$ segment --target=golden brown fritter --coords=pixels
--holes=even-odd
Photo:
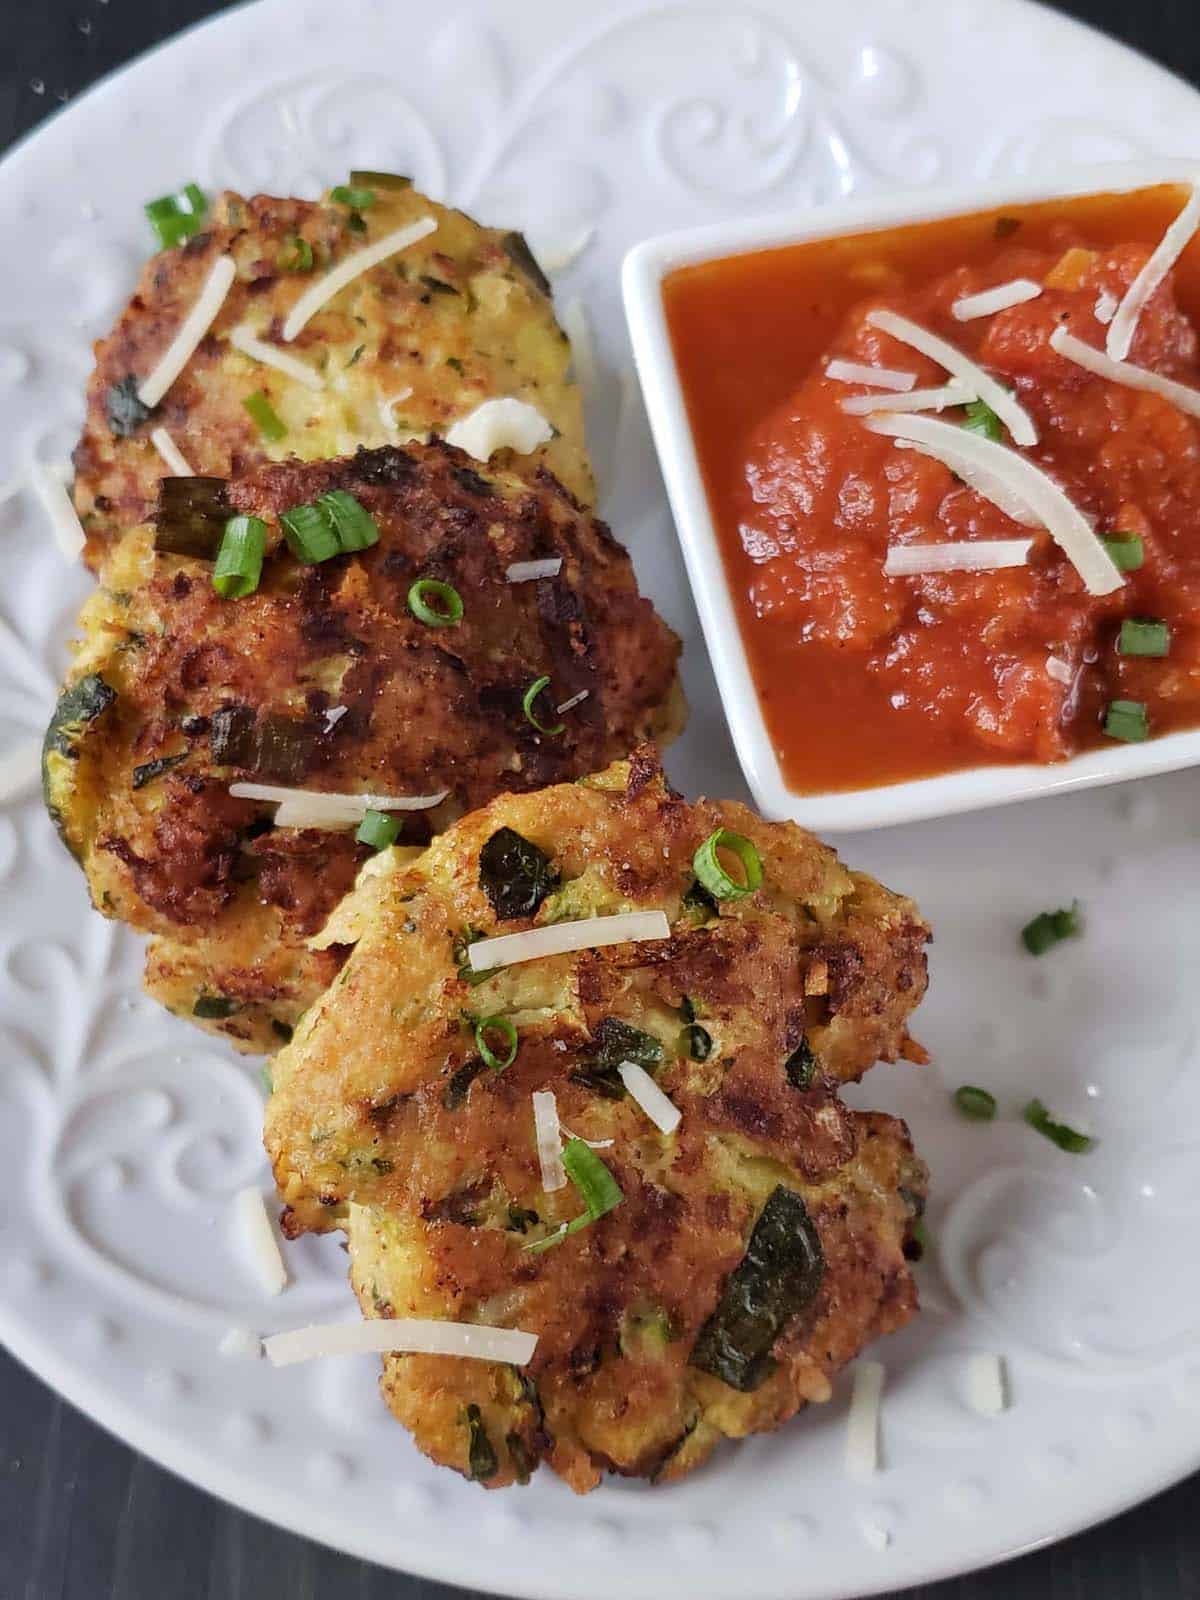
[[[543,470],[533,478],[478,465],[446,444],[367,450],[339,463],[268,465],[228,485],[229,508],[267,521],[269,553],[258,592],[236,601],[216,595],[210,562],[156,552],[150,527],[137,528],[119,544],[80,620],[84,641],[46,747],[46,796],[66,841],[84,866],[96,906],[152,934],[146,984],[155,997],[250,1048],[273,1049],[338,969],[340,953],[306,948],[370,852],[349,833],[271,827],[274,806],[230,796],[230,783],[249,780],[324,791],[419,796],[451,791],[437,809],[405,815],[405,838],[416,842],[504,790],[525,790],[590,772],[648,736],[672,736],[683,719],[676,674],[679,643],[638,590],[625,550]],[[381,537],[371,549],[310,566],[297,561],[280,541],[278,515],[333,488],[351,493],[376,519]],[[463,598],[464,614],[455,626],[427,626],[409,609],[409,588],[421,577],[449,582]],[[514,585],[505,580],[510,562],[561,557],[558,576]],[[539,676],[551,681],[533,707],[544,733],[525,716],[523,697]],[[587,695],[559,717],[554,706]]]
[[[556,436],[524,463],[546,465],[585,503],[594,496],[577,389],[567,381],[570,349],[555,319],[547,284],[519,236],[484,227],[412,190],[378,188],[371,206],[359,214],[335,203],[221,194],[203,233],[148,262],[137,290],[109,336],[97,344],[84,429],[75,453],[75,501],[88,537],[85,558],[96,569],[118,538],[150,514],[165,467],[149,438],[156,427],[165,427],[195,473],[228,476],[272,459],[323,460],[445,429],[485,399],[512,396],[533,404],[556,429]],[[208,334],[152,414],[137,406],[136,383],[148,376],[189,311],[217,256],[229,253],[237,264],[237,278]],[[436,219],[437,230],[355,280],[311,320],[294,341],[284,343],[281,326],[294,303],[324,272],[393,231],[426,216]],[[316,390],[234,349],[228,335],[240,325],[313,369],[323,386]],[[287,430],[279,440],[265,440],[243,403],[261,391]],[[308,261],[307,271],[286,270]]]
[[[833,851],[792,824],[768,824],[736,803],[687,803],[668,789],[651,748],[591,779],[527,795],[502,797],[457,823],[416,859],[394,852],[374,860],[323,936],[356,946],[336,982],[312,1008],[276,1064],[265,1133],[290,1231],[346,1229],[353,1283],[366,1317],[434,1317],[534,1331],[539,1343],[527,1369],[446,1357],[386,1356],[382,1388],[391,1408],[433,1460],[498,1487],[525,1478],[543,1458],[579,1492],[595,1486],[604,1470],[669,1479],[695,1468],[721,1439],[776,1427],[807,1402],[828,1399],[832,1376],[870,1340],[907,1322],[917,1305],[905,1255],[926,1179],[901,1122],[847,1110],[837,1084],[906,1049],[908,1017],[924,992],[926,927],[911,902],[842,867]],[[473,938],[632,910],[663,910],[671,937],[537,959],[482,977],[467,972],[464,951]],[[564,1128],[583,1139],[613,1141],[598,1152],[623,1196],[614,1210],[541,1250],[531,1249],[585,1210],[575,1187],[543,1193],[531,1094],[552,1090]],[[750,839],[764,868],[758,892],[717,901],[696,892],[693,856],[718,827]],[[621,1086],[621,1060],[641,1062],[683,1115],[676,1133],[664,1137]],[[479,1051],[477,1019],[502,1017],[517,1031],[518,1053],[504,1071],[490,1070]]]

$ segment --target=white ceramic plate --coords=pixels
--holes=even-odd
[[[1178,773],[1131,786],[853,838],[852,859],[918,896],[937,929],[932,990],[918,1027],[936,1065],[879,1069],[855,1097],[906,1114],[936,1174],[931,1219],[941,1263],[920,1269],[929,1307],[920,1327],[887,1344],[882,1471],[867,1484],[842,1477],[845,1394],[775,1436],[725,1450],[696,1478],[666,1491],[616,1481],[580,1501],[544,1473],[528,1490],[490,1496],[425,1464],[376,1398],[371,1360],[332,1361],[275,1373],[216,1353],[230,1324],[267,1330],[352,1312],[335,1243],[289,1250],[296,1281],[278,1301],[262,1299],[229,1218],[229,1195],[267,1173],[258,1147],[258,1074],[138,998],[136,941],[87,912],[82,883],[31,794],[0,809],[0,1332],[12,1349],[71,1399],[145,1452],[247,1509],[364,1556],[447,1580],[525,1596],[807,1600],[890,1589],[994,1560],[1118,1510],[1200,1465],[1200,1299],[1194,1221],[1200,1102],[1196,1070],[1195,779]],[[127,293],[147,244],[141,201],[187,180],[310,193],[355,165],[412,171],[425,188],[529,231],[550,252],[594,225],[597,236],[560,285],[590,305],[599,362],[590,405],[608,508],[654,598],[684,636],[692,725],[669,765],[688,792],[740,793],[741,782],[691,605],[622,333],[617,264],[636,238],[669,228],[932,180],[1020,179],[1044,163],[1183,154],[1200,146],[1200,98],[1142,59],[1019,0],[842,0],[836,8],[777,0],[597,8],[580,0],[446,0],[429,8],[366,0],[262,0],[191,33],[109,81],[26,142],[0,169],[7,247],[0,262],[0,484],[67,452],[78,422],[89,345]],[[61,566],[28,490],[0,503],[0,750],[41,732],[83,580]],[[1103,1141],[1090,1158],[1064,1156],[1009,1115],[987,1128],[959,1124],[947,1110],[945,1085],[985,1083],[1010,1112],[1033,1092]],[[1035,963],[1017,948],[1016,931],[1032,912],[1080,896],[1089,936]],[[989,1422],[963,1404],[964,1357],[971,1350],[1004,1351],[1011,1367],[1012,1409]]]

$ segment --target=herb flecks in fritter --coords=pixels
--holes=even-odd
[[[845,1108],[835,1090],[879,1059],[915,1054],[906,1025],[925,988],[925,926],[912,903],[842,866],[833,852],[795,826],[765,823],[737,804],[687,803],[666,786],[654,751],[644,748],[589,780],[501,798],[455,824],[417,858],[375,857],[330,931],[355,946],[336,985],[314,1005],[275,1064],[266,1135],[290,1234],[345,1228],[353,1282],[365,1315],[474,1321],[537,1333],[535,1356],[521,1373],[484,1363],[409,1355],[384,1358],[383,1394],[431,1458],[493,1488],[526,1480],[542,1461],[582,1492],[609,1470],[667,1480],[691,1471],[722,1439],[769,1429],[830,1394],[832,1378],[867,1342],[907,1322],[917,1302],[906,1256],[926,1180],[901,1122]],[[464,958],[474,940],[535,930],[570,941],[587,921],[631,912],[665,914],[671,937],[559,953],[472,975]],[[700,848],[720,830],[753,847],[757,888],[712,902],[699,925],[687,903]],[[499,837],[531,871],[503,879],[534,891],[517,917],[480,868]],[[681,1115],[663,1134],[620,1080],[629,1065],[648,1074]],[[533,1095],[552,1097],[562,1138],[561,1185],[540,1156]],[[508,1020],[520,1049],[497,1071],[480,1054],[477,1027]],[[681,1019],[701,1019],[711,1050],[677,1049]]]

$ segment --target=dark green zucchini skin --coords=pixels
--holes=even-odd
[[[60,696],[43,739],[41,769],[44,803],[59,835],[69,851],[78,859],[78,853],[70,842],[63,812],[56,798],[55,757],[70,761],[78,761],[82,741],[91,727],[116,702],[117,694],[98,673],[86,675],[67,688]]]
[[[698,1335],[689,1360],[691,1365],[707,1372],[742,1392],[753,1392],[767,1379],[776,1366],[770,1351],[787,1324],[815,1299],[824,1277],[825,1263],[820,1238],[800,1194],[780,1185],[770,1195],[753,1228],[744,1257],[727,1278],[719,1302]]]

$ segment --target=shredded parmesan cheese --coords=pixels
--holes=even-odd
[[[571,710],[588,698],[590,694],[590,690],[582,690],[569,698],[556,707],[556,714],[561,715]]]
[[[1000,1415],[1007,1407],[1007,1385],[1004,1359],[996,1354],[979,1352],[969,1355],[966,1373],[966,1396],[968,1405],[980,1415],[992,1417]]]
[[[526,1365],[535,1351],[538,1335],[521,1331],[473,1324],[410,1318],[392,1318],[360,1323],[344,1323],[307,1327],[270,1336],[263,1341],[263,1347],[272,1365],[279,1367],[320,1357],[372,1353],[404,1353],[458,1356],[518,1366]]]
[[[548,247],[544,246],[535,252],[535,257],[546,274],[562,271],[574,263],[589,245],[595,234],[595,226],[586,226],[571,239]]]
[[[681,1120],[681,1112],[641,1066],[630,1062],[624,1062],[619,1065],[618,1072],[629,1094],[661,1132],[668,1135],[674,1132]]]
[[[940,411],[948,406],[962,406],[975,398],[963,385],[953,382],[945,386],[916,390],[903,394],[895,394],[882,392],[849,397],[840,402],[841,411],[853,415],[862,415],[881,410],[907,413],[931,410]]]
[[[666,939],[670,937],[670,926],[663,911],[623,913],[564,922],[476,941],[467,947],[468,962],[473,971],[480,972],[541,958],[622,943]]]
[[[1073,674],[1068,662],[1050,653],[1046,660],[1046,673],[1051,679],[1065,685],[1072,683]]]
[[[277,803],[276,824],[282,827],[338,828],[351,826],[361,822],[367,811],[417,811],[430,809],[441,803],[448,795],[448,790],[425,796],[410,797],[324,792],[264,784],[238,782],[229,786],[229,793],[234,797]]]
[[[193,475],[192,469],[165,428],[160,427],[153,430],[150,436],[151,444],[174,476],[188,477]]]
[[[847,1424],[845,1460],[848,1473],[857,1478],[869,1478],[877,1472],[879,1464],[879,1419],[885,1371],[883,1364],[874,1361],[859,1360],[854,1369],[852,1391]]]
[[[979,492],[1010,513],[1011,506],[1024,504],[1025,514],[1020,520],[1043,524],[1075,567],[1090,594],[1106,594],[1123,585],[1123,578],[1081,512],[1045,472],[1010,448],[959,427],[932,418],[885,415],[866,420],[866,428],[902,440],[941,461]],[[995,491],[1002,486],[1003,497]]]
[[[1119,305],[1117,297],[1110,291],[1103,288],[1098,294],[1094,309],[1094,315],[1100,323],[1106,325],[1111,323]]]
[[[1037,430],[1030,416],[1007,389],[956,347],[908,319],[883,309],[870,312],[867,318],[869,324],[916,349],[936,362],[971,390],[972,398],[982,399],[1006,425],[1017,445],[1031,446],[1037,443]]]
[[[506,582],[511,584],[527,582],[557,576],[562,567],[562,557],[557,557],[513,563],[506,568]]]
[[[325,386],[324,379],[311,365],[296,357],[257,337],[247,325],[239,325],[229,333],[229,343],[237,350],[251,359],[276,370],[314,390],[322,390]]]
[[[840,359],[832,359],[826,365],[825,374],[830,380],[850,384],[860,384],[895,392],[906,392],[912,390],[916,383],[916,374],[909,372],[847,361]]]
[[[1189,199],[1139,273],[1122,300],[1109,325],[1106,341],[1106,354],[1115,361],[1124,361],[1129,354],[1142,312],[1200,226],[1200,188],[1194,186]]]
[[[532,1094],[536,1144],[541,1170],[543,1192],[551,1193],[564,1188],[567,1180],[561,1157],[562,1136],[554,1092],[539,1091]]]
[[[884,565],[884,576],[893,577],[959,571],[985,571],[1024,565],[1034,541],[1030,539],[1012,539],[896,546],[889,546]]]
[[[1094,375],[1127,387],[1157,394],[1187,414],[1200,417],[1200,391],[1151,371],[1112,357],[1081,340],[1061,326],[1053,331],[1049,343],[1056,352]]]
[[[1041,285],[1029,279],[1019,278],[978,293],[962,297],[952,304],[951,311],[956,320],[966,321],[989,316],[1039,297],[1043,291]]]
[[[71,562],[78,560],[85,546],[85,535],[69,493],[59,473],[52,467],[35,462],[31,469],[31,482],[39,501],[50,520],[55,539],[64,557]]]
[[[379,402],[379,412],[384,428],[389,431],[398,431],[398,424],[395,418],[394,408],[413,394],[413,387],[409,386],[389,398],[381,398]]]
[[[288,1281],[285,1264],[267,1212],[265,1199],[257,1187],[249,1187],[239,1191],[235,1198],[235,1212],[255,1269],[265,1291],[273,1295],[281,1293]]]
[[[282,336],[285,342],[293,341],[313,317],[344,288],[361,275],[435,231],[438,225],[433,217],[425,217],[388,234],[372,245],[348,256],[310,287],[295,303],[284,322]]]
[[[596,374],[594,350],[590,324],[585,307],[579,299],[572,299],[565,308],[561,318],[561,329],[567,334],[572,353],[575,379],[585,392],[594,385]]]
[[[559,1128],[561,1137],[563,1141],[577,1140],[592,1149],[602,1149],[612,1147],[615,1143],[615,1139],[588,1140],[570,1130],[564,1125],[560,1123]]]
[[[344,705],[338,705],[327,709],[324,713],[325,727],[324,731],[329,734],[341,719],[347,714],[349,708]]]
[[[148,408],[156,407],[182,371],[218,316],[236,276],[236,267],[232,256],[222,255],[216,259],[194,304],[168,347],[148,377],[140,383],[137,398]]]
[[[0,756],[0,805],[18,797],[37,782],[40,774],[41,740],[29,739],[6,749]]]
[[[553,430],[541,412],[526,402],[510,397],[485,400],[467,416],[454,423],[445,433],[446,442],[465,451],[475,459],[485,463],[500,449],[510,448],[521,454],[528,454],[553,438]]]
[[[232,1327],[223,1335],[218,1347],[220,1354],[228,1358],[238,1358],[259,1359],[262,1354],[262,1342],[259,1336],[244,1328]]]

